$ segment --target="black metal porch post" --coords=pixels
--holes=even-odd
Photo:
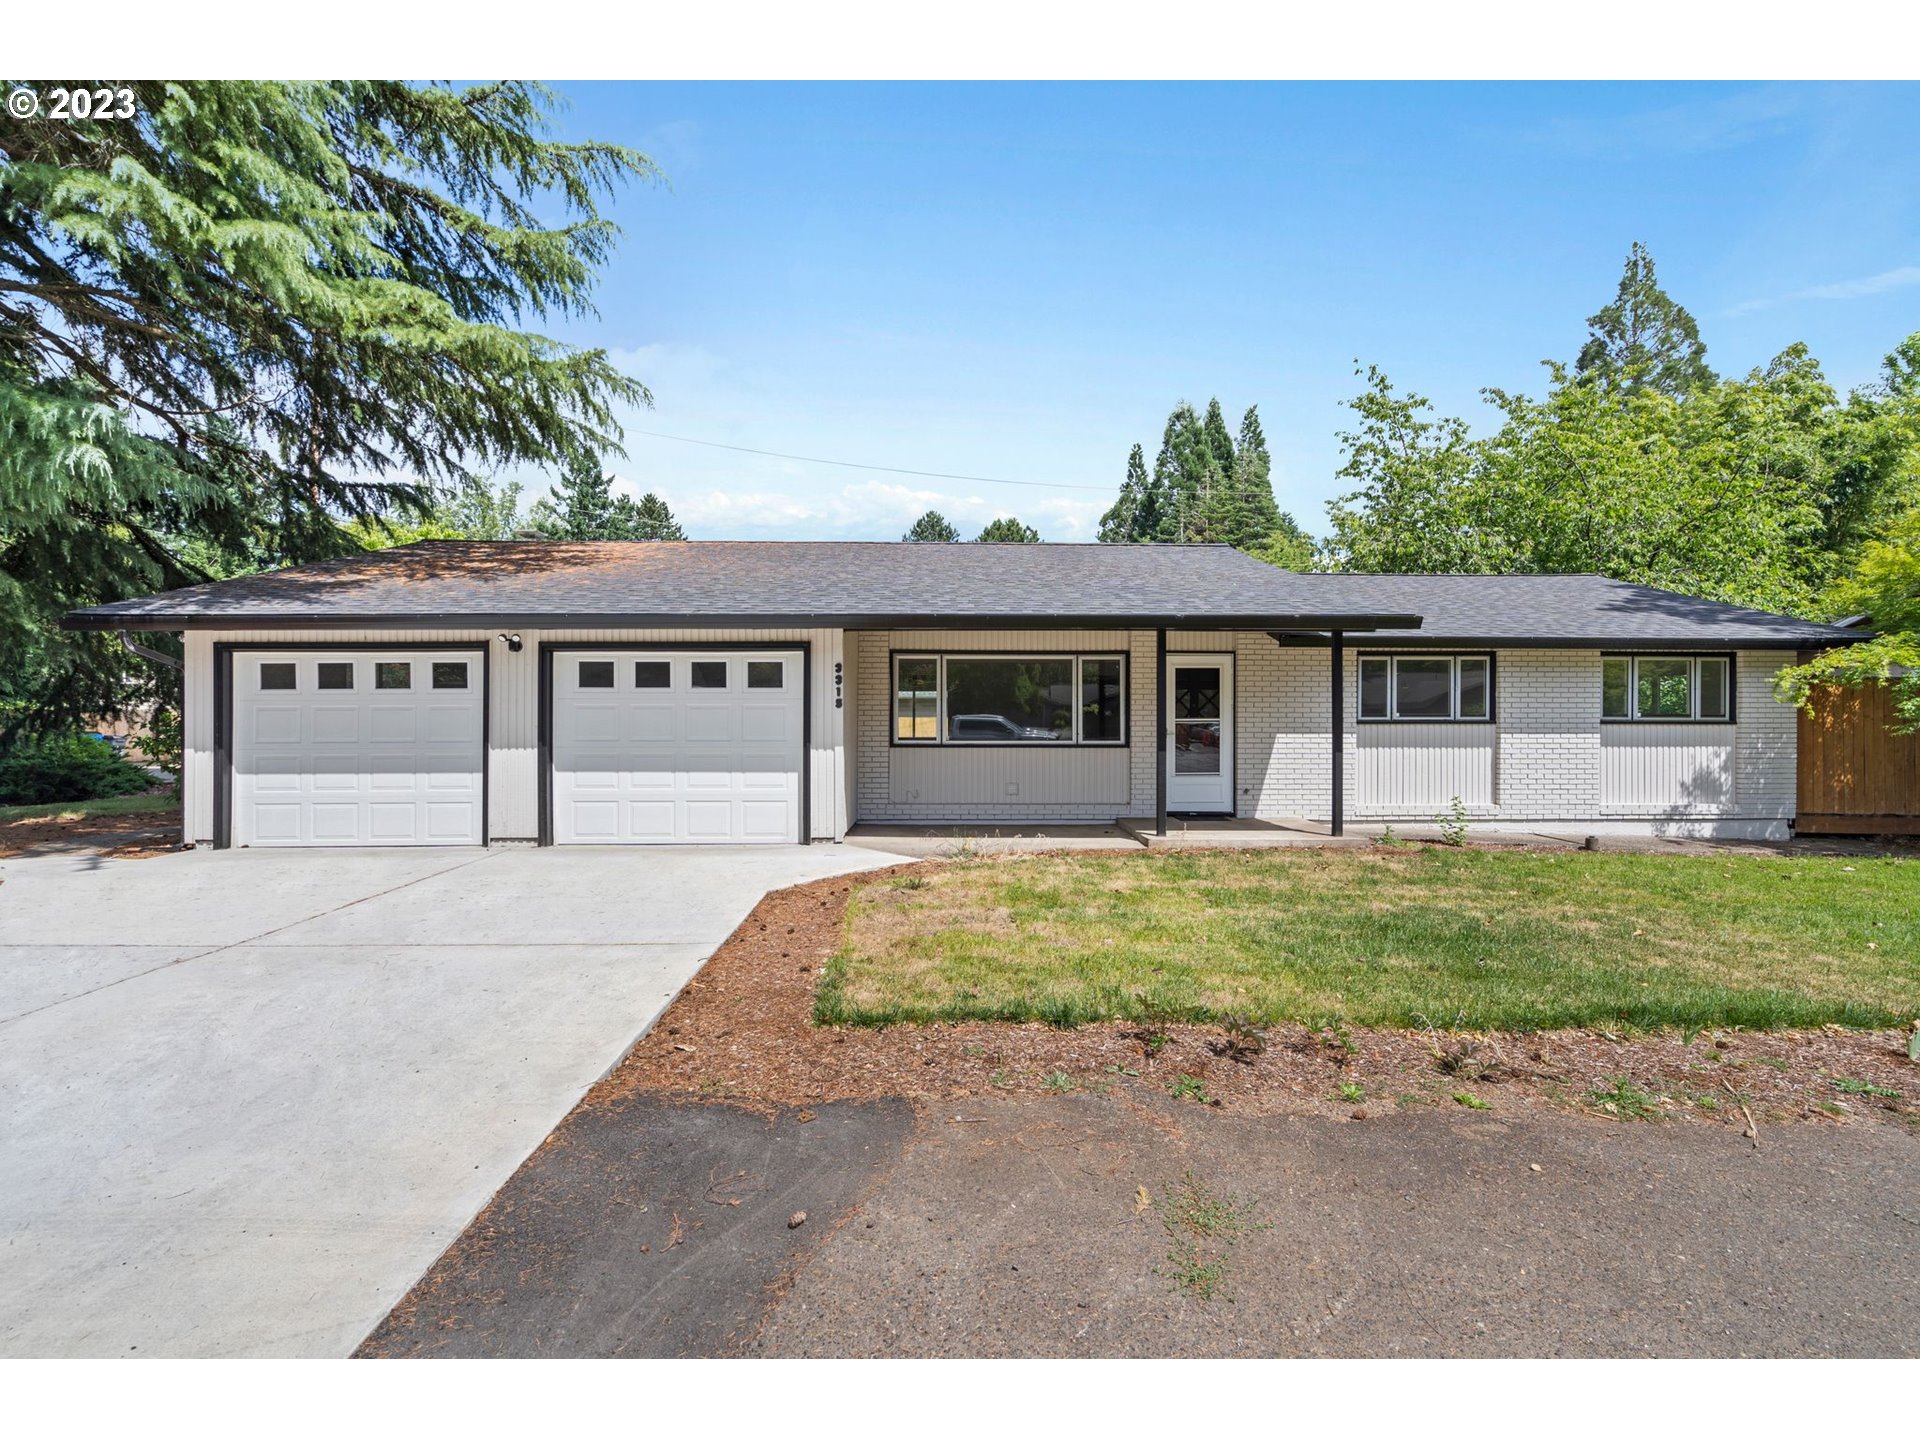
[[[1168,699],[1166,691],[1167,633],[1164,627],[1157,630],[1155,692],[1156,718],[1156,835],[1165,836],[1168,832],[1167,764]]]
[[[1344,825],[1344,633],[1336,628],[1331,633],[1331,813],[1330,834],[1336,837],[1343,835]]]

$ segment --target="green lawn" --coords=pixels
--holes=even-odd
[[[135,795],[85,801],[59,802],[18,806],[0,806],[0,825],[17,820],[44,817],[59,817],[65,819],[83,819],[146,812],[178,811],[178,799],[170,795]]]
[[[1499,852],[1439,848],[1022,857],[962,862],[859,886],[850,903],[844,944],[825,972],[815,1010],[823,1024],[993,1019],[1069,1025],[1102,1019],[1168,1017],[1202,1021],[1237,1012],[1259,1022],[1524,1030],[1566,1027],[1897,1025],[1920,1015],[1920,863],[1904,859]]]

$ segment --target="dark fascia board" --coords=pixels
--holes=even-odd
[[[308,629],[509,628],[544,629],[671,628],[1024,629],[1081,628],[1085,629],[1156,628],[1218,630],[1340,630],[1358,632],[1419,629],[1422,617],[1412,614],[1220,615],[1172,614],[1168,615],[850,614],[691,614],[680,612],[640,614],[588,613],[566,614],[294,614],[122,613],[82,610],[64,616],[61,627],[69,630]]]
[[[1649,653],[1725,653],[1731,650],[1812,650],[1856,644],[1851,637],[1781,637],[1751,638],[1704,637],[1668,640],[1636,637],[1623,639],[1617,636],[1551,637],[1448,636],[1423,632],[1416,636],[1382,636],[1367,642],[1370,647],[1399,650],[1534,649],[1586,649]],[[1329,636],[1270,631],[1271,638],[1284,647],[1328,648]]]

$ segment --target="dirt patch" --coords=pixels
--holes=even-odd
[[[816,882],[767,895],[587,1104],[652,1090],[777,1106],[902,1095],[932,1105],[973,1095],[1099,1093],[1147,1086],[1192,1103],[1254,1114],[1337,1114],[1359,1119],[1416,1106],[1575,1109],[1625,1122],[1673,1118],[1747,1128],[1788,1120],[1834,1123],[1876,1117],[1920,1128],[1920,1068],[1906,1058],[1906,1032],[1841,1030],[1634,1035],[1579,1031],[1480,1035],[1392,1030],[1314,1031],[1293,1024],[1250,1035],[1215,1026],[1102,1023],[1072,1029],[976,1022],[863,1028],[817,1027],[810,1017],[823,966],[841,945],[846,905],[853,888],[928,869],[920,865]]]
[[[177,810],[150,810],[102,816],[48,815],[29,816],[0,822],[0,859],[57,851],[97,850],[115,859],[147,858],[179,849],[180,818]]]

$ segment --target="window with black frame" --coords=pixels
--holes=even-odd
[[[1493,717],[1493,660],[1490,654],[1429,654],[1363,655],[1359,657],[1359,718],[1366,721],[1418,721],[1487,722]]]
[[[899,655],[893,660],[895,744],[966,745],[1121,745],[1125,743],[1126,667],[1122,655],[1017,655],[955,653],[930,655]]]
[[[1601,663],[1601,718],[1609,722],[1656,721],[1729,722],[1732,717],[1732,658],[1724,655],[1646,655],[1604,656]]]

